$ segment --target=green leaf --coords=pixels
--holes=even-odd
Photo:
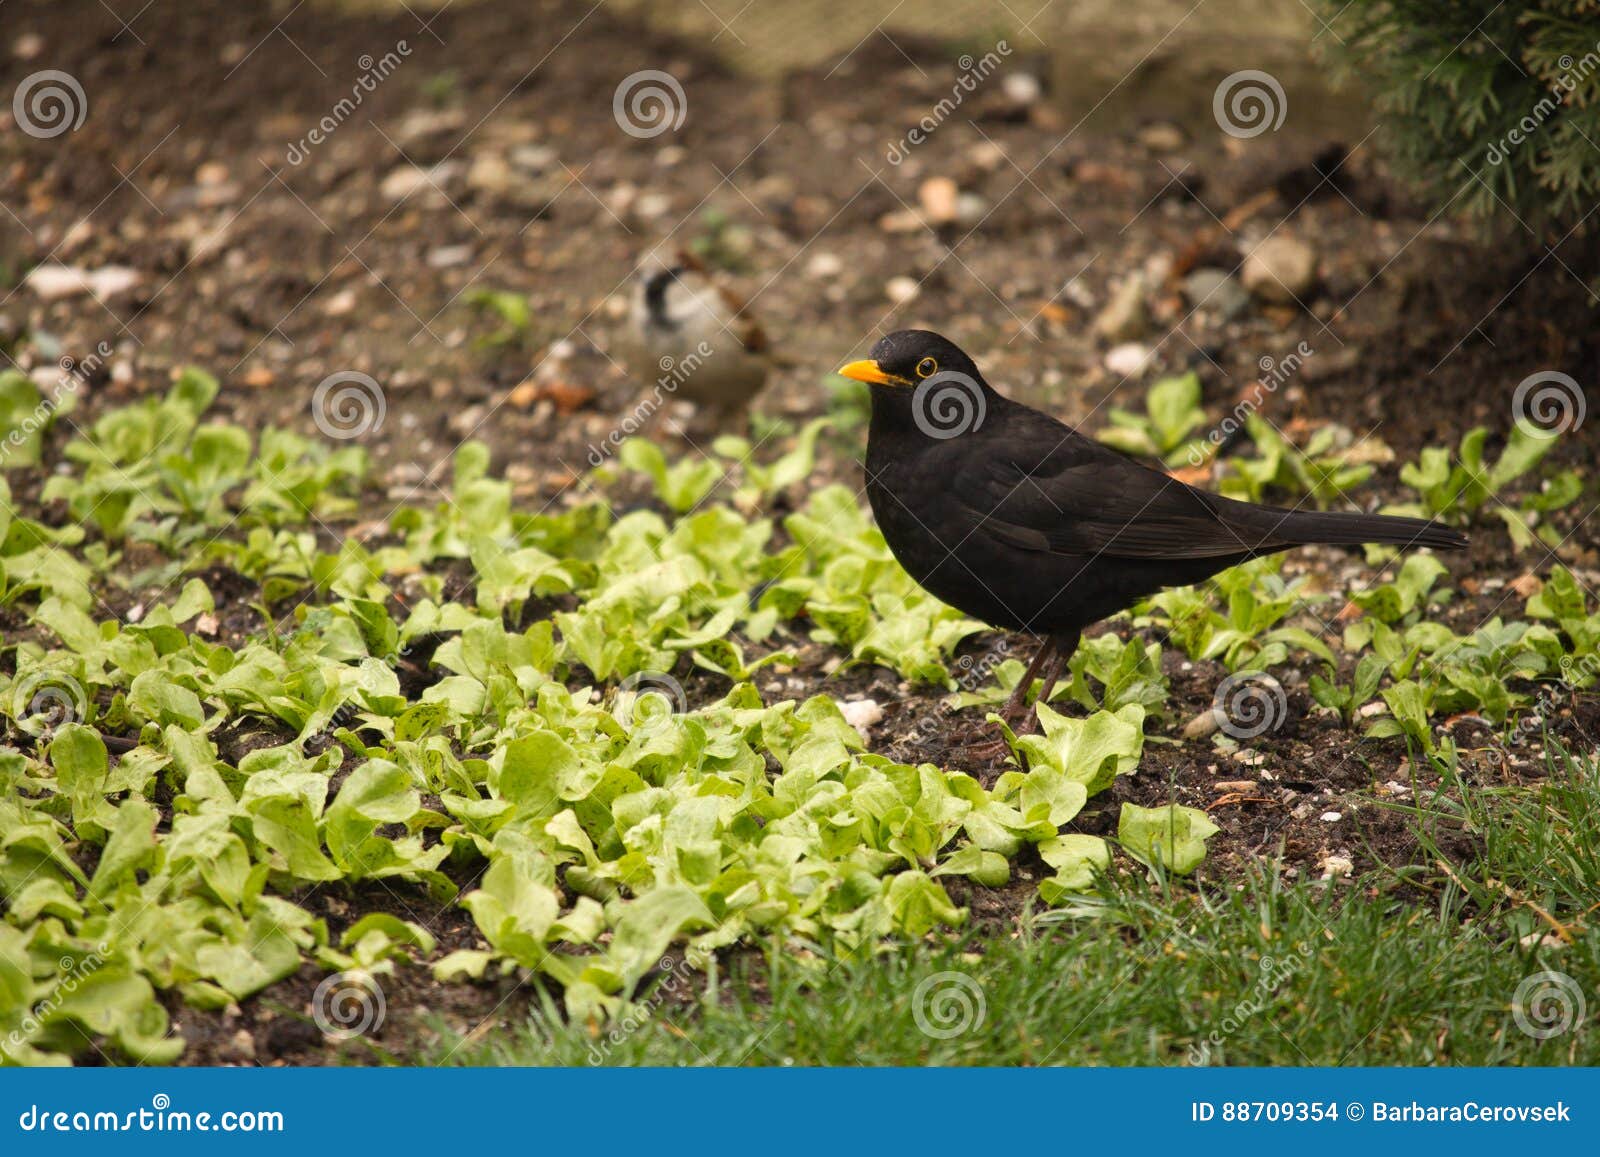
[[[935,878],[947,875],[963,875],[986,887],[1003,887],[1010,880],[1010,867],[1006,857],[994,852],[982,849],[973,844],[969,844],[942,862],[929,875]]]
[[[615,920],[615,933],[607,954],[622,977],[625,991],[629,991],[646,973],[655,968],[669,945],[690,929],[709,927],[716,922],[699,896],[688,887],[662,886],[651,890],[636,900],[622,905],[620,917]]]
[[[1111,785],[1117,775],[1129,774],[1137,767],[1143,748],[1144,708],[1137,704],[1128,704],[1115,712],[1099,711],[1085,719],[1073,719],[1056,713],[1047,704],[1040,703],[1034,706],[1044,734],[1012,738],[1013,749],[1026,758],[1030,767],[1048,767],[1083,785],[1090,797]]]
[[[91,882],[90,893],[98,897],[108,896],[123,880],[133,878],[135,871],[147,867],[154,863],[157,847],[156,828],[159,817],[154,807],[142,800],[128,800],[116,809],[115,824],[103,849]]]
[[[1085,783],[1068,777],[1064,772],[1048,766],[1036,766],[1028,772],[1020,791],[1020,800],[1023,813],[1029,820],[1042,819],[1057,828],[1069,823],[1081,810],[1087,801],[1089,793]]]
[[[1069,895],[1090,889],[1098,876],[1110,867],[1110,850],[1106,841],[1100,837],[1080,834],[1065,834],[1040,843],[1037,850],[1045,863],[1056,870],[1056,875],[1041,882],[1039,895],[1048,904],[1056,904]]]
[[[191,729],[200,729],[205,722],[205,714],[199,698],[192,690],[174,682],[167,672],[152,669],[136,677],[129,688],[128,705],[134,712],[148,721]]]
[[[1144,864],[1180,875],[1191,874],[1205,858],[1205,841],[1220,830],[1202,810],[1175,804],[1146,809],[1130,803],[1123,803],[1118,826],[1118,840],[1124,850]]]
[[[907,871],[896,874],[889,883],[887,898],[896,928],[908,936],[921,937],[939,925],[957,926],[965,922],[966,910],[955,906],[939,883],[921,871]]]

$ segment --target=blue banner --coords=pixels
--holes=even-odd
[[[1503,1151],[1507,1141],[1569,1143],[1600,1138],[1600,1070],[1363,1069],[963,1070],[159,1069],[10,1070],[0,1074],[0,1153],[286,1151],[291,1147],[404,1143],[408,1153],[434,1143],[462,1151],[504,1137],[524,1151],[638,1145],[657,1155],[727,1146],[773,1154],[871,1146],[904,1153],[913,1144],[984,1147],[1109,1145],[1144,1152],[1165,1144],[1293,1144],[1295,1157],[1310,1153],[1393,1152],[1443,1142],[1460,1152]]]

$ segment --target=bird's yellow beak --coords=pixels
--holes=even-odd
[[[885,385],[908,385],[906,381],[883,371],[876,361],[868,359],[851,362],[836,371],[838,375],[865,383]]]

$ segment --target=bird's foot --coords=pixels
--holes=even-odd
[[[1009,705],[998,713],[1000,719],[1013,735],[1019,737],[1034,733],[1038,728],[1038,716],[1032,704],[1022,704],[1013,708]]]
[[[974,761],[988,763],[999,759],[1009,752],[1010,746],[1007,740],[1001,739],[979,740],[963,745],[962,750],[965,756]]]
[[[1009,704],[998,713],[1000,719],[1013,736],[1029,735],[1037,726],[1036,714],[1026,704],[1016,708]],[[1011,747],[1010,740],[1003,734],[997,738],[977,739],[963,746],[963,751],[972,759],[982,761],[992,761],[1007,754]]]

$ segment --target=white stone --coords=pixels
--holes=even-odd
[[[840,707],[841,712],[846,721],[860,733],[864,741],[868,739],[870,729],[883,720],[884,712],[876,700],[863,699],[844,703]]]
[[[1106,353],[1103,363],[1106,369],[1120,377],[1127,378],[1142,374],[1148,367],[1152,357],[1152,351],[1143,344],[1135,342],[1127,342],[1114,347]]]
[[[136,270],[128,267],[112,265],[92,270],[51,263],[35,267],[24,279],[24,285],[43,300],[53,301],[87,293],[101,300],[126,292],[139,284],[143,276]]]
[[[887,297],[897,304],[904,304],[916,298],[920,293],[920,285],[917,280],[908,276],[898,276],[886,283],[885,290]]]

